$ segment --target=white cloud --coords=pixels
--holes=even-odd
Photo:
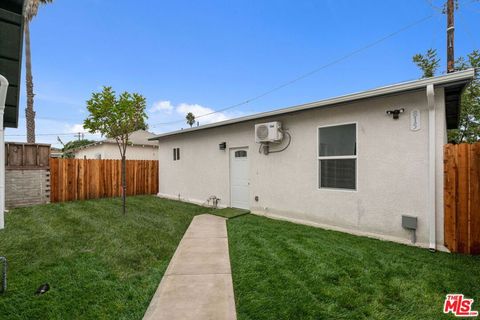
[[[68,132],[75,133],[85,133],[89,132],[83,127],[83,124],[75,124],[71,125],[66,125]]]
[[[149,117],[150,129],[154,129],[157,131],[165,132],[179,129],[187,126],[185,120],[186,113],[192,112],[201,126],[202,125],[226,120],[243,115],[241,112],[222,112],[214,113],[214,109],[197,104],[181,103],[176,105],[171,103],[171,101],[161,100],[154,103],[152,108],[149,109]]]
[[[96,134],[95,135],[87,133],[81,124],[69,123],[69,122],[43,118],[36,118],[36,143],[46,143],[56,147],[62,147],[57,138],[58,135],[64,143],[69,141],[78,139],[78,137],[74,135],[79,132],[83,132],[86,139],[96,140],[101,139],[101,136]],[[19,124],[18,128],[7,128],[5,133],[6,141],[26,142],[26,131],[25,118],[19,118]]]
[[[227,120],[232,118],[225,114],[221,112],[215,113],[213,109],[196,104],[182,103],[176,107],[176,112],[181,115],[186,116],[187,113],[191,112],[196,116],[198,121],[202,124],[207,124]]]
[[[82,133],[84,137],[85,138],[91,140],[101,140],[102,138],[101,134],[95,133],[93,134],[91,133],[83,127],[83,124],[76,124],[70,125],[72,124],[66,124],[65,126],[66,132],[71,132],[69,133],[75,134]]]
[[[170,101],[158,101],[154,103],[152,109],[151,107],[150,112],[154,113],[157,112],[164,112],[168,114],[170,114],[174,108]]]

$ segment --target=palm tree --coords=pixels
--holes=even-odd
[[[190,125],[191,128],[195,122],[195,117],[193,113],[191,112],[189,112],[186,116],[187,124]]]
[[[34,102],[33,82],[31,60],[30,38],[30,34],[29,25],[33,18],[37,15],[39,6],[41,4],[45,4],[50,3],[54,0],[27,0],[24,12],[24,21],[25,43],[26,71],[26,83],[27,103],[27,107],[25,111],[26,115],[27,137],[27,143],[35,143],[35,112],[33,108]]]

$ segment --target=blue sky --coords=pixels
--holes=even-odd
[[[201,124],[313,101],[417,78],[421,75],[411,61],[412,56],[431,47],[438,49],[443,71],[445,67],[445,16],[437,11],[444,0],[378,0],[364,1],[342,0],[298,0],[164,1],[88,0],[76,1],[56,0],[53,4],[43,7],[31,25],[33,72],[36,93],[35,106],[37,114],[37,142],[56,144],[56,134],[61,132],[63,141],[74,139],[73,133],[82,130],[81,124],[86,116],[85,101],[105,84],[111,86],[117,91],[139,92],[147,98],[150,130],[158,133],[186,127],[183,121],[186,112],[193,111],[196,116],[234,104],[260,94],[334,60],[432,14],[431,18],[385,41],[311,76],[246,105],[199,119]],[[480,47],[480,3],[469,0],[460,0],[460,9],[456,13],[456,56],[462,56]],[[25,141],[24,115],[25,93],[22,89],[19,129],[6,129],[7,141]],[[157,125],[177,120],[181,123]]]

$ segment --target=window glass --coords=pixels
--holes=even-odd
[[[348,125],[343,125],[319,128],[319,156],[339,156],[356,155],[356,124],[346,124]]]
[[[235,156],[236,158],[247,157],[247,151],[245,150],[239,150],[235,152]]]
[[[325,159],[323,160],[319,160],[320,170],[319,179],[321,188],[329,188],[352,189],[356,189],[356,159]]]
[[[173,159],[174,161],[179,160],[180,160],[180,149],[178,148],[173,148]]]

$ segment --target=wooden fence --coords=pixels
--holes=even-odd
[[[444,147],[444,230],[445,245],[448,249],[453,252],[472,254],[480,254],[480,143],[474,144],[463,144],[455,145],[449,144]]]
[[[78,159],[58,159],[50,158],[51,187],[50,202],[57,202],[121,196],[121,160],[100,160]],[[158,161],[150,160],[127,160],[126,165],[126,173],[127,195],[156,194],[158,191]]]

